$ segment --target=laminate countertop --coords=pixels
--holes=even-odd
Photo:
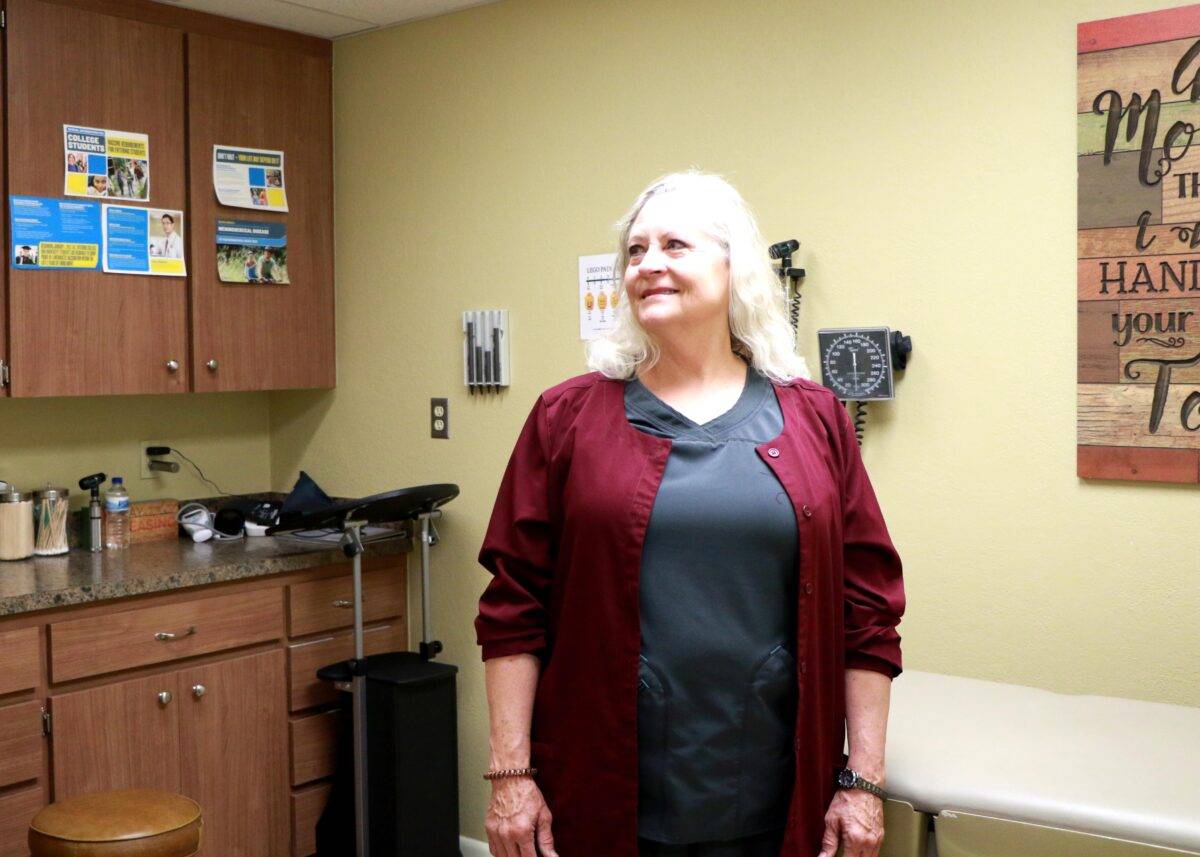
[[[123,550],[97,552],[75,549],[64,555],[0,562],[0,617],[77,604],[89,603],[293,571],[348,561],[338,546],[307,544],[282,537],[267,536],[198,544],[182,539],[137,544]],[[367,543],[364,557],[398,555],[411,551],[412,540],[406,533],[398,537]]]

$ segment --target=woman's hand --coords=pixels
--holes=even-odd
[[[860,789],[840,789],[835,794],[825,816],[825,830],[822,841],[822,849],[817,857],[834,857],[840,844],[843,848],[843,857],[877,857],[884,835],[883,799]]]
[[[496,857],[556,857],[551,830],[551,813],[539,788],[531,777],[521,776],[493,780],[492,795],[485,821],[490,853]]]

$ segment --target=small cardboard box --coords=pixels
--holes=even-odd
[[[178,531],[177,516],[179,505],[178,500],[154,500],[131,503],[130,511],[130,540],[133,544],[173,539],[177,537]]]

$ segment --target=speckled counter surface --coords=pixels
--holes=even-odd
[[[279,537],[260,537],[198,544],[183,539],[139,544],[122,551],[104,551],[97,553],[73,549],[66,555],[0,563],[0,617],[77,604],[88,603],[298,570],[347,561],[338,547],[314,546]],[[407,535],[367,544],[364,557],[395,555],[409,552],[412,542]]]

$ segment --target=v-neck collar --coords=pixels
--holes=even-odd
[[[671,437],[679,438],[683,437],[708,440],[719,440],[727,438],[732,431],[755,414],[773,388],[767,380],[747,364],[745,381],[739,397],[730,409],[702,424],[697,423],[672,407],[650,391],[639,378],[635,377],[627,382],[625,402],[642,417],[657,426]]]

